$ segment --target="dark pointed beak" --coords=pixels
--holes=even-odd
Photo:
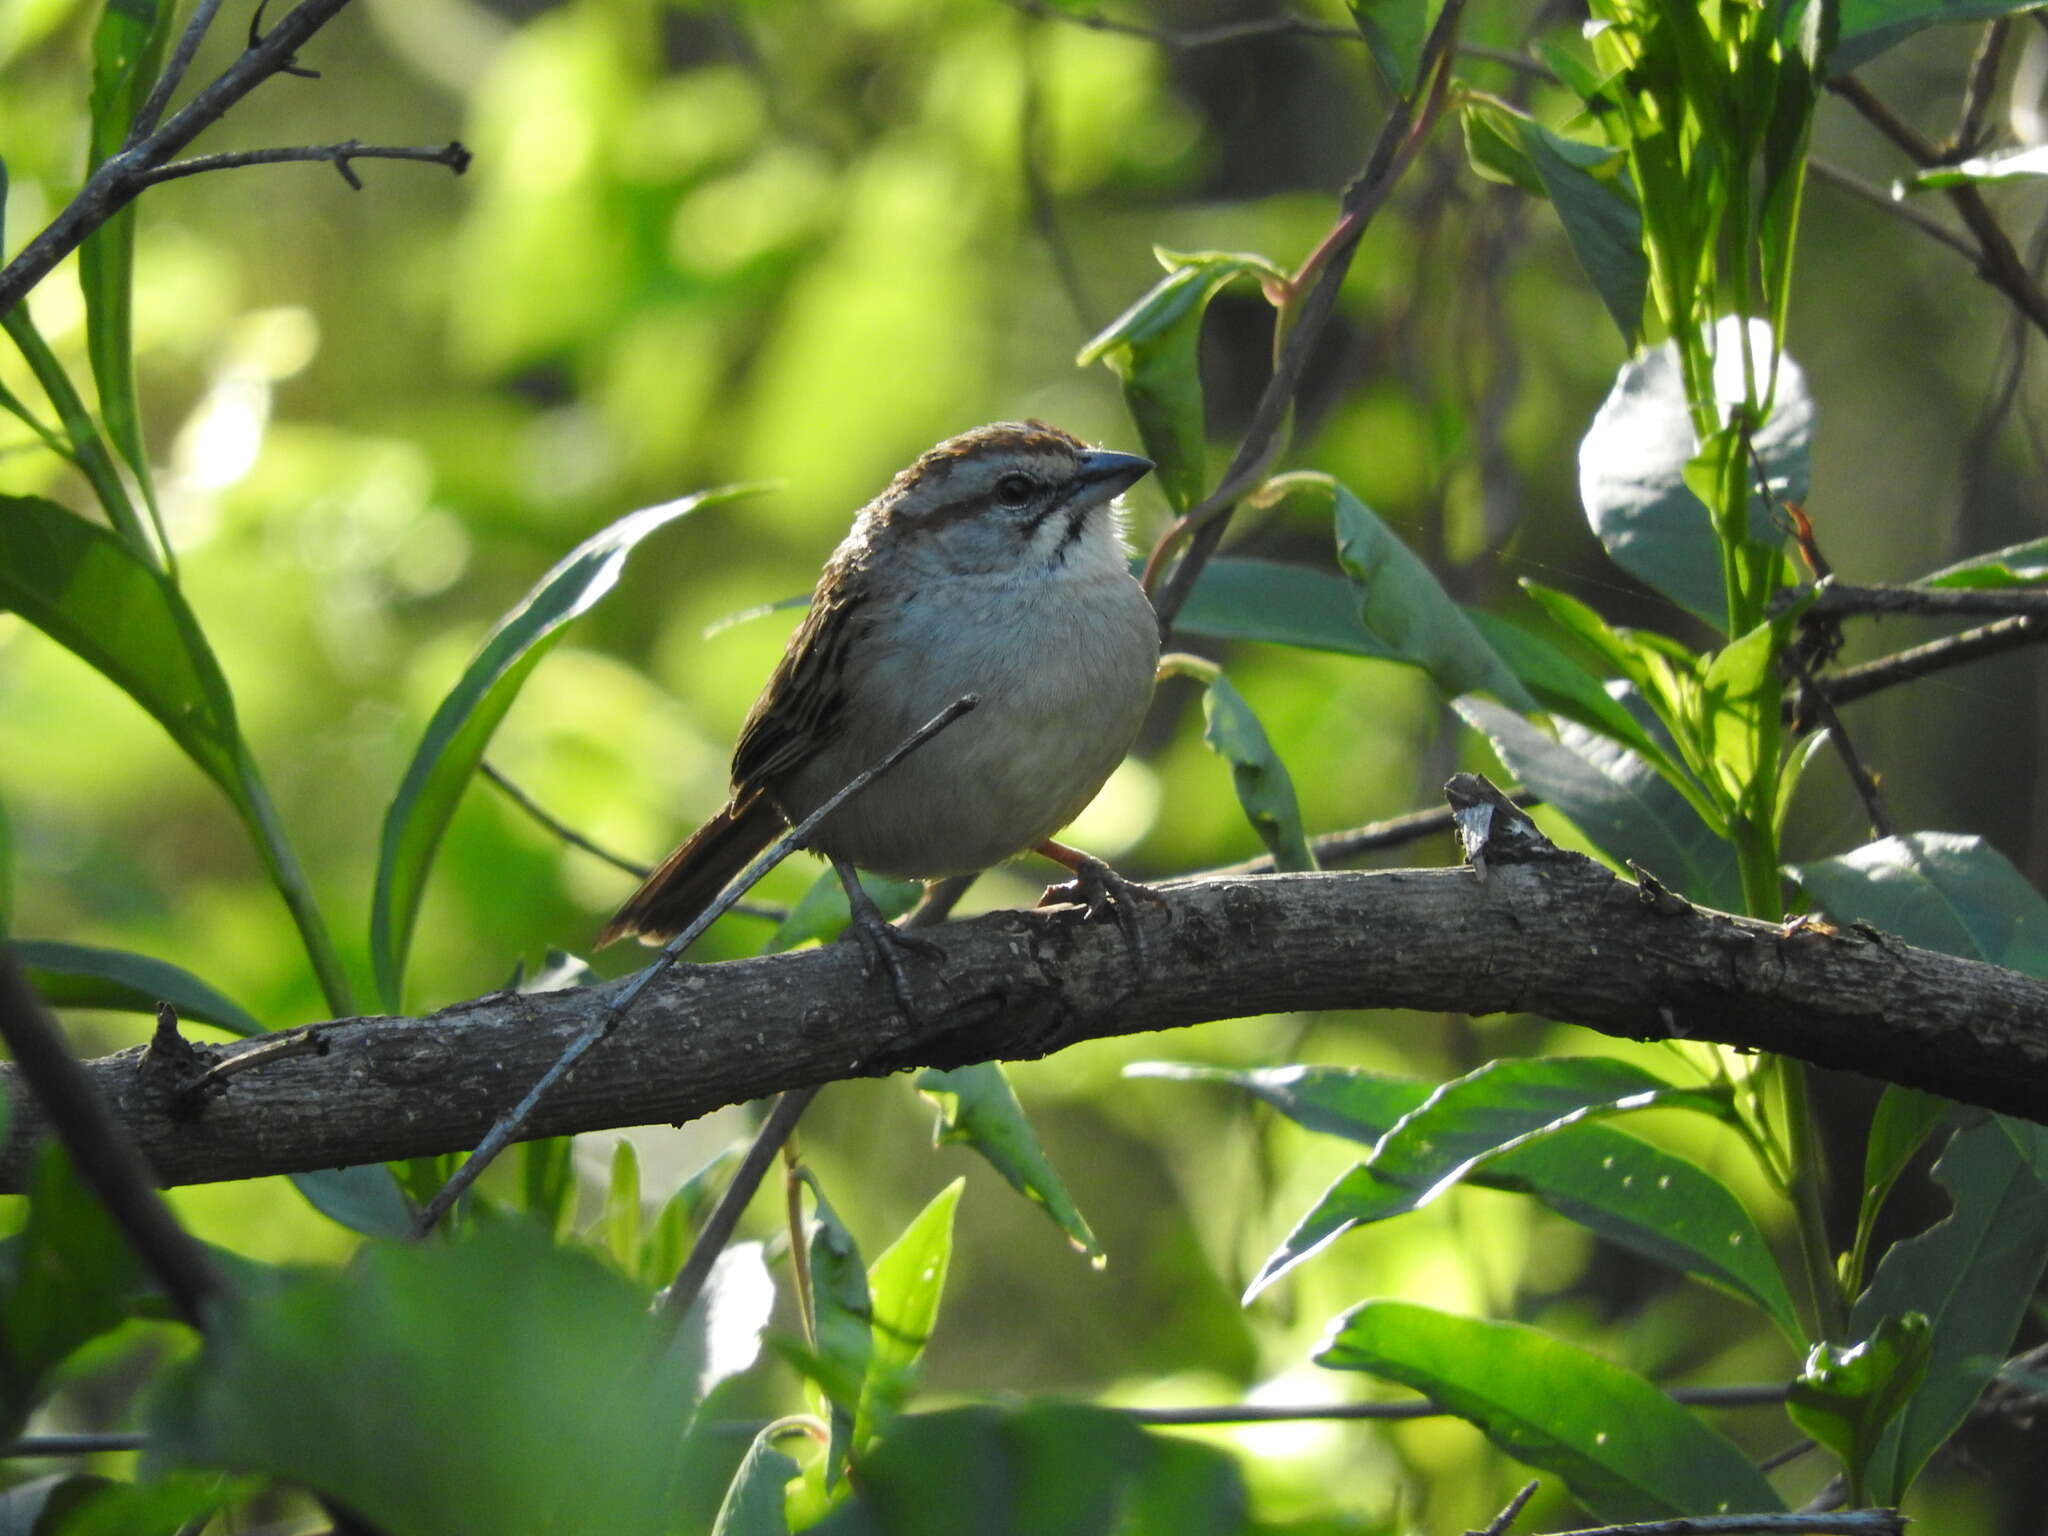
[[[1088,500],[1095,503],[1106,502],[1135,483],[1155,467],[1154,462],[1139,455],[1101,449],[1084,451],[1080,456],[1074,483],[1074,492],[1086,495]]]

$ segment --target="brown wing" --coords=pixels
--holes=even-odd
[[[827,567],[805,617],[743,725],[731,764],[735,800],[754,789],[769,789],[812,756],[843,729],[845,658],[866,601],[865,550],[842,550]]]

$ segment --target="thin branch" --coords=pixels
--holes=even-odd
[[[2048,613],[2034,612],[2012,616],[1820,677],[1817,688],[1837,706],[1873,695],[1886,689],[1980,659],[2048,641]],[[1786,703],[1788,715],[1797,711],[1797,698]]]
[[[414,161],[444,165],[458,176],[464,174],[472,161],[471,152],[457,140],[440,147],[367,145],[353,139],[333,144],[279,147],[219,153],[170,162],[133,177],[138,190],[192,175],[247,166],[299,162],[323,162],[333,164],[345,182],[359,192],[364,186],[352,167],[351,161],[370,158]]]
[[[1985,122],[1996,85],[2003,53],[2011,28],[2010,17],[1999,17],[1986,25],[1980,36],[1968,70],[1956,127],[1944,149],[1944,158],[1955,161],[1977,153],[1986,140]]]
[[[469,1156],[421,1211],[415,1222],[414,1237],[424,1237],[504,1149],[521,1136],[547,1096],[599,1042],[610,1036],[645,992],[702,933],[772,869],[805,844],[819,825],[845,802],[978,705],[980,696],[966,693],[912,733],[876,763],[856,775],[778,841],[665,945],[657,959],[615,992],[604,1007],[512,1108],[499,1118]]]
[[[1042,0],[1003,0],[1011,8],[1027,16],[1064,23],[1090,30],[1140,38],[1174,50],[1195,50],[1273,36],[1303,36],[1332,41],[1361,42],[1363,37],[1356,28],[1323,23],[1286,13],[1202,28],[1174,29],[1121,21],[1099,12],[1075,12]]]
[[[1293,1405],[1233,1404],[1179,1408],[1127,1408],[1117,1410],[1139,1424],[1163,1426],[1284,1422],[1326,1420],[1405,1421],[1450,1416],[1454,1413],[1427,1397],[1408,1401]],[[1783,1404],[1788,1389],[1780,1383],[1725,1387],[1673,1388],[1666,1395],[1674,1402],[1691,1406],[1735,1409]]]
[[[202,1247],[180,1226],[159,1193],[147,1162],[107,1103],[95,1078],[67,1049],[54,1019],[25,981],[11,946],[0,945],[0,1029],[22,1079],[46,1116],[46,1127],[62,1142],[80,1179],[92,1190],[146,1268],[157,1278],[176,1313],[195,1328],[202,1328],[207,1305],[223,1294],[226,1286]]]
[[[1537,1480],[1531,1480],[1520,1489],[1482,1531],[1468,1531],[1467,1536],[1503,1536],[1541,1486]]]
[[[637,879],[645,880],[652,868],[636,862],[605,848],[551,814],[516,783],[486,759],[480,766],[484,777],[533,820],[558,839]]]
[[[1367,853],[1400,847],[1431,836],[1455,832],[1455,813],[1448,807],[1413,811],[1351,829],[1317,835],[1309,840],[1319,866],[1326,867],[1344,863]],[[1241,862],[1202,872],[1205,878],[1235,878],[1274,873],[1276,865],[1269,854]],[[1541,796],[1522,789],[1510,795],[1514,805],[1526,809],[1543,804]]]
[[[132,146],[148,136],[155,128],[218,11],[221,0],[199,0],[167,63],[131,123],[125,147]]]
[[[813,1086],[785,1091],[777,1099],[671,1285],[658,1304],[661,1317],[678,1324],[698,1298],[720,1253],[724,1250],[761,1181],[821,1087]]]
[[[1907,1521],[1894,1509],[1868,1509],[1833,1513],[1769,1513],[1688,1517],[1587,1528],[1560,1533],[1556,1536],[1904,1536]]]
[[[1933,617],[2048,614],[2048,587],[1986,588],[1934,588],[1915,586],[1858,586],[1832,582],[1822,587],[1806,613],[1816,617],[1900,614]]]
[[[1980,260],[1978,248],[1910,201],[1893,197],[1888,190],[1818,157],[1808,159],[1808,170],[1815,179],[1848,193],[1891,216],[1908,224],[1974,264]]]
[[[1829,691],[1816,684],[1814,675],[1795,647],[1787,647],[1783,654],[1784,665],[1796,684],[1794,697],[1803,707],[1809,707],[1829,734],[1829,738],[1864,808],[1873,837],[1882,838],[1893,836],[1894,827],[1875,774],[1868,768],[1840,717]]]

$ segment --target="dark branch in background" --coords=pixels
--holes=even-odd
[[[1356,28],[1324,23],[1286,13],[1201,28],[1179,29],[1156,27],[1117,20],[1099,12],[1076,12],[1043,0],[1003,0],[1011,8],[1027,16],[1060,22],[1091,30],[1138,38],[1175,50],[1194,50],[1274,36],[1299,36],[1356,43],[1364,40]]]
[[[779,1096],[695,1242],[677,1276],[660,1300],[659,1308],[662,1318],[679,1322],[698,1298],[720,1253],[724,1250],[767,1170],[794,1131],[797,1123],[823,1085],[787,1090]]]
[[[1808,172],[1817,180],[1849,193],[1870,205],[1914,227],[1974,264],[1979,260],[1979,250],[1966,239],[1908,201],[1893,198],[1888,190],[1818,157],[1808,160]]]
[[[1629,1038],[1690,1038],[1796,1056],[2032,1119],[2048,1120],[2048,983],[1995,966],[1915,948],[1875,930],[1813,922],[1791,928],[1653,899],[1594,863],[1545,844],[1523,816],[1507,807],[1478,868],[1276,876],[1169,884],[1137,913],[1150,963],[1144,980],[1134,977],[1124,933],[1072,906],[994,912],[945,928],[945,962],[910,964],[909,1015],[848,944],[667,972],[619,1026],[610,1049],[592,1052],[536,1111],[523,1136],[689,1120],[723,1106],[848,1077],[1045,1055],[1075,1042],[1256,1014],[1333,1008],[1534,1014]],[[135,1049],[89,1067],[163,1182],[204,1182],[469,1149],[567,1046],[613,1008],[629,981],[561,992],[492,994],[424,1018],[371,1017],[323,1024],[330,1050],[242,1074],[195,1119],[178,1115]],[[0,1189],[18,1189],[44,1117],[10,1072],[0,1079],[15,1101]]]
[[[1987,24],[1980,36],[1968,70],[1956,128],[1943,150],[1945,159],[1956,161],[1976,154],[1988,138],[1985,122],[1995,89],[2004,50],[2011,28],[2010,17],[2000,17]]]
[[[1456,1415],[1430,1398],[1403,1401],[1296,1405],[1234,1404],[1180,1408],[1128,1408],[1118,1410],[1136,1423],[1157,1426],[1179,1426],[1333,1420],[1406,1421]],[[1786,1400],[1788,1388],[1780,1383],[1749,1386],[1675,1388],[1666,1393],[1672,1401],[1690,1406],[1731,1409],[1778,1405]]]
[[[1555,1536],[1903,1536],[1907,1520],[1893,1509],[1869,1509],[1831,1513],[1770,1513],[1685,1517],[1582,1529],[1559,1533]]]
[[[1793,717],[1795,728],[1807,724],[1804,713],[1808,710],[1829,735],[1829,739],[1863,805],[1874,838],[1890,837],[1895,830],[1875,774],[1868,768],[1841,719],[1827,689],[1819,685],[1795,646],[1784,651],[1784,663],[1796,686],[1787,705],[1798,705]]]
[[[34,1096],[45,1129],[62,1143],[80,1179],[93,1191],[145,1267],[156,1278],[177,1314],[195,1328],[203,1327],[206,1307],[224,1292],[224,1283],[202,1248],[178,1224],[158,1192],[148,1164],[102,1095],[102,1083],[69,1053],[54,1019],[23,979],[11,946],[0,945],[0,1035],[13,1055],[18,1113],[23,1089]]]
[[[2043,292],[1976,185],[1964,184],[1941,189],[1978,244],[1973,256],[1979,276],[2003,293],[2036,328],[2048,335],[2048,293]],[[1939,166],[1950,156],[1905,122],[1851,73],[1833,78],[1828,85],[1920,168]]]
[[[1850,703],[1884,690],[1976,660],[2048,641],[2048,613],[2029,613],[2014,616],[1920,645],[1887,657],[1848,667],[1818,679],[1817,688],[1836,706]],[[1787,703],[1787,715],[1797,714],[1797,697]]]
[[[1524,1484],[1482,1531],[1468,1531],[1465,1536],[1503,1536],[1540,1487],[1540,1481],[1532,1480]]]
[[[1821,588],[1806,613],[1814,618],[1894,614],[1936,617],[2003,615],[2048,615],[2048,588],[1933,588],[1914,586],[1856,586],[1832,582]]]
[[[1413,811],[1351,829],[1317,835],[1309,840],[1319,866],[1341,864],[1368,853],[1401,847],[1425,838],[1455,832],[1455,812],[1448,807]],[[1276,864],[1269,854],[1235,864],[1200,872],[1202,878],[1237,878],[1274,873]],[[1543,804],[1540,795],[1525,790],[1514,792],[1510,797],[1514,805],[1526,809]]]
[[[373,158],[417,161],[444,165],[459,176],[465,172],[471,163],[471,151],[455,140],[442,147],[365,145],[353,139],[335,144],[281,147],[220,153],[171,162],[133,177],[137,189],[207,172],[258,165],[295,162],[332,162],[349,187],[360,192],[363,184],[352,168],[352,160]]]
[[[44,276],[171,165],[174,156],[271,75],[296,70],[292,55],[348,4],[348,0],[301,0],[270,32],[251,39],[249,47],[182,109],[158,126],[153,124],[93,170],[76,197],[0,271],[0,315],[10,311]],[[146,102],[136,129],[164,108],[214,14],[215,4],[200,4],[174,49],[171,64]],[[450,147],[402,157],[432,159],[457,169]],[[287,151],[283,157],[334,159],[345,168],[345,157]],[[351,153],[368,156],[371,148],[358,145]],[[208,157],[236,163],[255,163],[230,157]],[[211,168],[200,162],[190,162],[195,169]]]

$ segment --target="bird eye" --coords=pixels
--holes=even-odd
[[[1038,482],[1033,476],[1019,472],[1011,472],[1000,477],[995,483],[993,490],[997,501],[1006,506],[1021,507],[1030,501],[1038,488]]]

